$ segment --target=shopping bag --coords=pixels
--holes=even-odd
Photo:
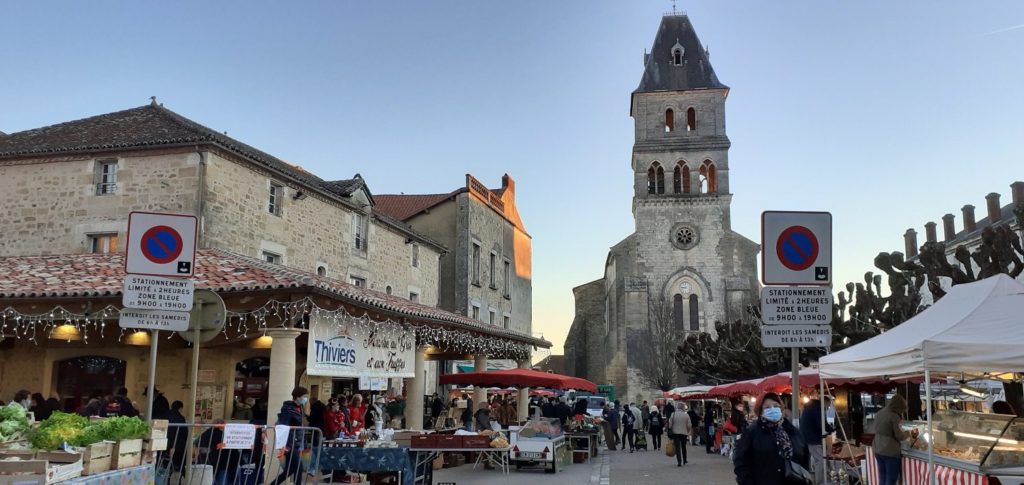
[[[673,441],[668,441],[665,447],[665,452],[666,456],[670,457],[674,457],[676,453],[675,446]]]

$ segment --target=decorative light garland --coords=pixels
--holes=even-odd
[[[355,327],[365,330],[382,331],[393,337],[410,330],[414,332],[418,344],[435,346],[450,352],[465,354],[485,354],[493,358],[528,359],[531,355],[531,345],[506,339],[484,336],[470,331],[404,323],[390,319],[378,320],[371,318],[368,310],[357,316],[343,307],[333,310],[319,307],[310,296],[299,300],[286,302],[271,300],[255,310],[243,312],[228,311],[222,332],[226,338],[247,338],[250,332],[258,332],[266,335],[267,331],[276,328],[289,328],[284,322],[292,322],[295,328],[308,328],[310,321],[326,321],[340,329]],[[109,320],[116,319],[121,311],[117,306],[110,304],[94,312],[76,313],[58,305],[49,311],[36,314],[22,313],[12,307],[0,311],[0,337],[7,336],[29,340],[38,346],[38,337],[49,338],[53,330],[64,325],[73,325],[87,344],[90,331],[99,333],[101,338]],[[132,330],[121,328],[118,340],[122,340]],[[176,337],[178,332],[168,332],[168,339]],[[267,320],[281,322],[276,325],[269,324]]]

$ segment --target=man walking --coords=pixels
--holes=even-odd
[[[648,401],[644,400],[640,408],[641,412],[642,426],[641,431],[646,433],[649,429],[649,423],[650,413]]]

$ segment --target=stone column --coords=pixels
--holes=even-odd
[[[406,379],[406,405],[405,410],[406,428],[414,430],[420,430],[424,429],[423,417],[424,413],[425,371],[425,353],[426,347],[417,347],[415,350],[414,361],[414,377],[410,379]],[[428,428],[432,428],[433,423],[429,423]]]
[[[282,403],[291,399],[291,393],[296,383],[296,339],[302,331],[286,328],[267,329],[267,335],[273,338],[271,348],[268,399],[268,424],[272,425],[276,423],[276,415]]]
[[[530,388],[524,387],[519,390],[519,396],[517,400],[518,421],[524,421],[529,419],[529,398]],[[517,367],[521,369],[530,369],[530,363],[529,359],[525,359],[517,361]]]
[[[474,405],[474,409],[471,410],[471,413],[475,413],[480,403],[486,402],[487,398],[486,388],[482,387],[474,387],[473,397]],[[483,372],[487,371],[487,354],[476,354],[474,357],[474,371],[479,372]]]

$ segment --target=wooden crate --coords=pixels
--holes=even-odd
[[[133,440],[121,440],[115,445],[111,456],[112,460],[111,465],[112,469],[122,469],[140,465],[142,460],[142,455],[143,439],[135,439]]]
[[[421,435],[415,435],[411,437],[411,448],[423,449],[427,449],[436,448],[437,444],[436,435],[428,434]]]
[[[477,435],[479,436],[474,436],[464,435],[466,436],[461,436],[462,440],[462,448],[476,448],[485,449],[490,447],[491,438],[487,436]]]
[[[451,435],[438,435],[436,439],[436,448],[453,449],[459,449],[463,448],[463,436]]]
[[[47,482],[52,483],[61,482],[82,476],[83,471],[83,459],[82,454],[78,453],[58,452],[39,452],[35,455],[37,460],[46,460],[48,464],[47,473]]]
[[[160,420],[154,419],[150,426],[150,431],[146,438],[152,440],[163,439],[167,439],[167,433],[169,425],[169,420]]]
[[[83,475],[92,475],[108,471],[111,469],[114,444],[109,442],[102,442],[85,446],[83,452]]]
[[[144,441],[143,452],[150,452],[167,451],[169,443],[167,438],[162,438],[160,439],[149,439]]]
[[[0,485],[47,485],[47,474],[48,462],[44,460],[16,460],[14,461],[0,461]]]

